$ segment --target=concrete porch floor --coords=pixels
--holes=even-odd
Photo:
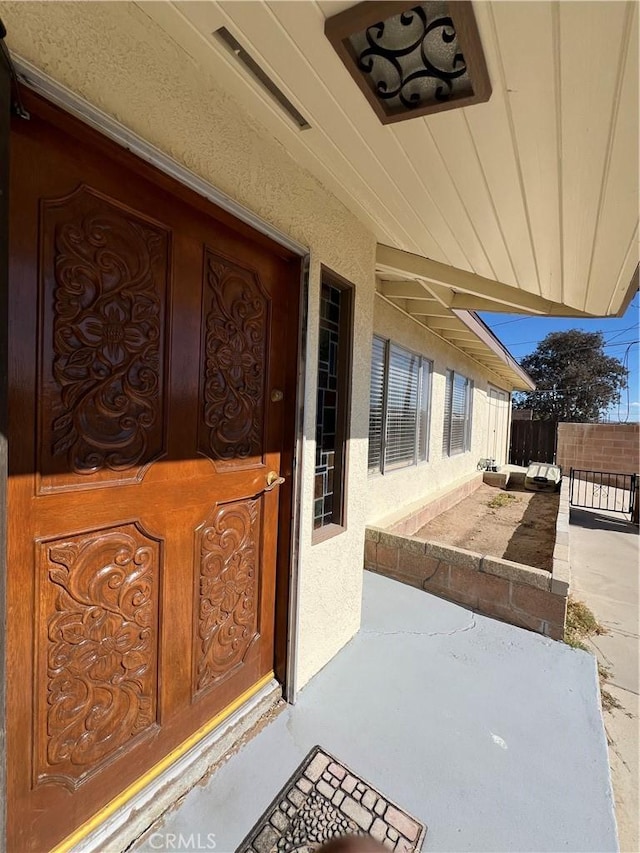
[[[305,687],[295,707],[289,706],[202,785],[196,787],[133,848],[138,851],[179,850],[206,848],[208,833],[214,833],[216,853],[233,851],[314,744],[323,746],[400,806],[427,824],[425,851],[617,851],[617,839],[605,735],[601,714],[594,656],[486,617],[391,580],[365,572],[362,628],[355,638]]]

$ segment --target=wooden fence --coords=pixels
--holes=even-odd
[[[509,463],[526,467],[532,462],[554,463],[556,459],[557,431],[557,421],[512,421],[509,454]]]

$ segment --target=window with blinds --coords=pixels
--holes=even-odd
[[[446,376],[444,425],[443,436],[443,455],[451,456],[470,450],[471,444],[471,429],[473,382],[464,376],[448,369]]]
[[[430,361],[419,355],[378,337],[373,338],[371,369],[368,466],[370,474],[416,464],[427,459],[428,451],[429,405],[432,367]]]
[[[381,471],[382,444],[385,383],[386,363],[386,342],[374,336],[372,348],[369,421],[369,432],[368,465],[369,471]]]

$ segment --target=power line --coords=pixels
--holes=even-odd
[[[626,389],[627,409],[624,420],[622,420],[620,410],[620,396],[618,399],[618,421],[622,423],[626,423],[629,421],[630,413],[630,390],[628,378],[628,372],[625,385]],[[623,365],[629,372],[629,355],[631,348],[638,341],[632,342],[627,346],[623,359]]]
[[[611,344],[603,344],[602,349],[619,347],[640,342],[637,340],[633,341],[627,341],[619,342]],[[566,350],[558,355],[564,356],[570,353],[589,350],[593,348],[590,346],[584,346],[580,347],[576,347]],[[524,356],[520,358],[519,363],[528,356]]]
[[[503,325],[518,322],[520,322],[524,320],[528,320],[535,319],[535,317],[529,316],[521,317],[507,321],[500,321],[502,322],[492,324],[491,327],[492,328]]]
[[[525,320],[530,320],[543,319],[538,315],[526,315],[515,319],[514,319],[497,323],[487,324],[492,329],[500,326],[517,322],[521,322]],[[630,302],[627,310],[632,307],[640,292],[639,290],[634,296],[631,302]],[[518,344],[514,344],[510,346],[520,345]],[[630,329],[622,330],[623,331],[627,331]],[[555,318],[559,320],[563,318]],[[628,328],[635,328],[633,326]],[[605,330],[598,330],[603,332]]]
[[[584,331],[587,335],[599,334],[606,338],[613,334],[612,340],[625,332],[629,332],[639,324],[634,322],[633,326],[629,326],[625,329],[621,329],[616,332],[607,332],[603,329],[595,329],[591,331],[580,329],[577,331]],[[518,341],[518,343],[510,344],[505,344],[505,346],[509,348],[514,347],[522,347],[531,344],[537,344],[543,339],[537,337],[535,341]],[[530,317],[518,317],[518,320],[505,320],[504,323],[495,323],[489,328],[493,329],[496,326],[503,326],[509,323],[516,323],[522,320],[529,320],[540,319],[542,318]],[[563,334],[561,330],[559,334]]]
[[[521,347],[526,346],[529,344],[537,344],[541,343],[541,339],[539,337],[537,341],[523,341],[516,344],[505,344],[507,349],[511,349],[514,347]],[[626,345],[624,344],[634,343],[634,341],[621,341],[616,344],[608,343],[601,345],[604,347],[621,347]],[[564,352],[573,352],[577,349],[592,349],[594,344],[589,344],[588,346],[572,347],[568,349]],[[625,333],[631,330],[625,329]]]
[[[583,383],[579,385],[563,388],[538,389],[522,392],[514,392],[519,393],[526,395],[543,394],[562,394],[581,390],[585,388],[593,388],[598,382],[593,382]]]
[[[608,340],[610,341],[618,337],[626,332],[636,328],[637,323],[627,329],[624,329],[614,335]]]

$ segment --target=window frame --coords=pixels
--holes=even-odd
[[[473,379],[453,369],[447,368],[445,374],[445,389],[442,455],[444,459],[458,456],[471,451],[473,420],[473,398],[475,385]],[[453,426],[453,410],[455,379],[456,375],[465,380],[465,411],[463,431],[463,448],[452,450],[451,445]],[[447,393],[449,397],[449,404],[447,410]],[[448,424],[448,435],[447,431],[447,422]]]
[[[382,395],[382,407],[380,431],[379,458],[374,468],[368,463],[368,477],[380,476],[428,463],[430,458],[430,443],[434,362],[422,353],[411,349],[381,335],[373,334],[372,351],[373,354],[373,341],[377,340],[383,344]],[[389,412],[389,386],[391,355],[393,348],[418,359],[417,393],[414,429],[414,447],[413,460],[390,464],[387,459]],[[420,443],[421,435],[420,427],[422,410],[426,395],[426,410],[424,426],[425,438],[424,456],[421,453]],[[425,394],[424,374],[425,366],[428,367],[428,381]],[[369,444],[371,441],[371,434],[369,430]]]
[[[351,384],[349,380],[352,374],[354,334],[355,298],[355,286],[350,282],[331,270],[321,265],[318,301],[318,333],[320,333],[321,323],[322,290],[324,284],[341,291],[341,303],[338,333],[338,359],[336,397],[335,450],[332,521],[315,527],[315,479],[317,471],[314,466],[314,487],[312,519],[312,546],[340,534],[347,530],[347,492],[349,448],[352,401]],[[319,349],[316,358],[316,408],[315,423],[317,428],[318,414],[319,370]]]

